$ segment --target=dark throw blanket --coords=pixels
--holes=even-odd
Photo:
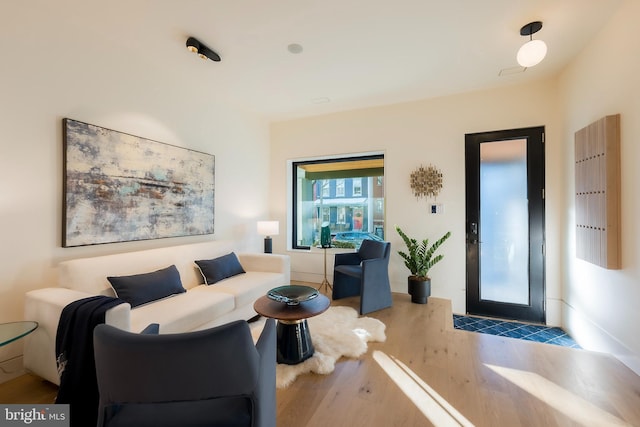
[[[124,302],[120,299],[104,296],[95,296],[72,302],[63,309],[58,326],[56,338],[56,358],[60,380],[60,386],[55,403],[70,404],[71,420],[71,427],[80,427],[95,426],[97,422],[97,413],[99,398],[95,369],[95,363],[93,345],[93,331],[95,326],[105,321],[105,314],[107,310]]]

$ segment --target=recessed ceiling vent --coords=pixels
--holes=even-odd
[[[505,68],[501,69],[498,74],[500,76],[506,76],[515,74],[522,73],[527,69],[526,67],[518,66],[514,67]]]

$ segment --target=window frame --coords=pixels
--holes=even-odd
[[[297,240],[298,202],[297,197],[299,189],[298,186],[298,166],[308,164],[335,163],[361,160],[382,159],[384,164],[385,156],[385,152],[368,152],[366,153],[357,153],[341,156],[327,156],[310,158],[294,159],[288,160],[288,198],[287,202],[288,224],[287,230],[288,240],[288,250],[300,250],[309,251],[312,246],[302,245],[297,245]],[[386,182],[383,178],[382,183]],[[383,202],[383,206],[387,203]]]

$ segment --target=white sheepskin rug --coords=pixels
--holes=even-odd
[[[318,374],[328,374],[334,371],[336,361],[342,357],[357,358],[367,351],[367,341],[384,342],[386,338],[385,331],[386,325],[377,319],[366,317],[358,317],[358,311],[350,307],[336,306],[317,316],[308,319],[310,333],[315,351],[311,357],[300,364],[294,365],[278,364],[276,370],[276,386],[281,389],[290,385],[298,375],[311,372]],[[253,334],[261,332],[262,327],[258,327]],[[264,320],[256,323],[264,324]]]

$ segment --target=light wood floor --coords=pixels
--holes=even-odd
[[[604,354],[470,332],[453,330],[450,301],[430,297],[428,305],[412,304],[408,295],[394,294],[394,307],[367,315],[379,319],[386,324],[387,341],[383,343],[369,343],[369,351],[358,360],[342,359],[336,363],[336,370],[330,375],[307,374],[300,376],[289,388],[277,390],[277,427],[330,426],[427,426],[431,425],[520,426],[574,426],[585,425],[602,426],[625,425],[640,426],[640,378],[614,358]],[[26,375],[0,385],[0,403],[50,403],[55,399],[56,386],[30,375]],[[357,307],[357,298],[350,298],[332,303]],[[406,388],[411,399],[400,388]]]
[[[600,426],[625,425],[640,426],[640,378],[613,357],[604,354],[453,329],[451,306],[448,300],[430,298],[427,305],[412,304],[408,295],[394,294],[394,307],[367,315],[377,318],[386,324],[387,341],[383,343],[369,343],[369,352],[358,360],[340,359],[332,375],[301,375],[290,387],[277,392],[278,427],[321,426],[427,426],[431,425],[520,426],[568,426],[587,425]],[[357,297],[333,302],[356,307]],[[418,406],[400,389],[405,387]],[[423,406],[430,419],[417,407]]]
[[[7,404],[45,404],[54,403],[58,388],[56,385],[30,374],[26,374],[4,383],[0,384],[0,403]]]

